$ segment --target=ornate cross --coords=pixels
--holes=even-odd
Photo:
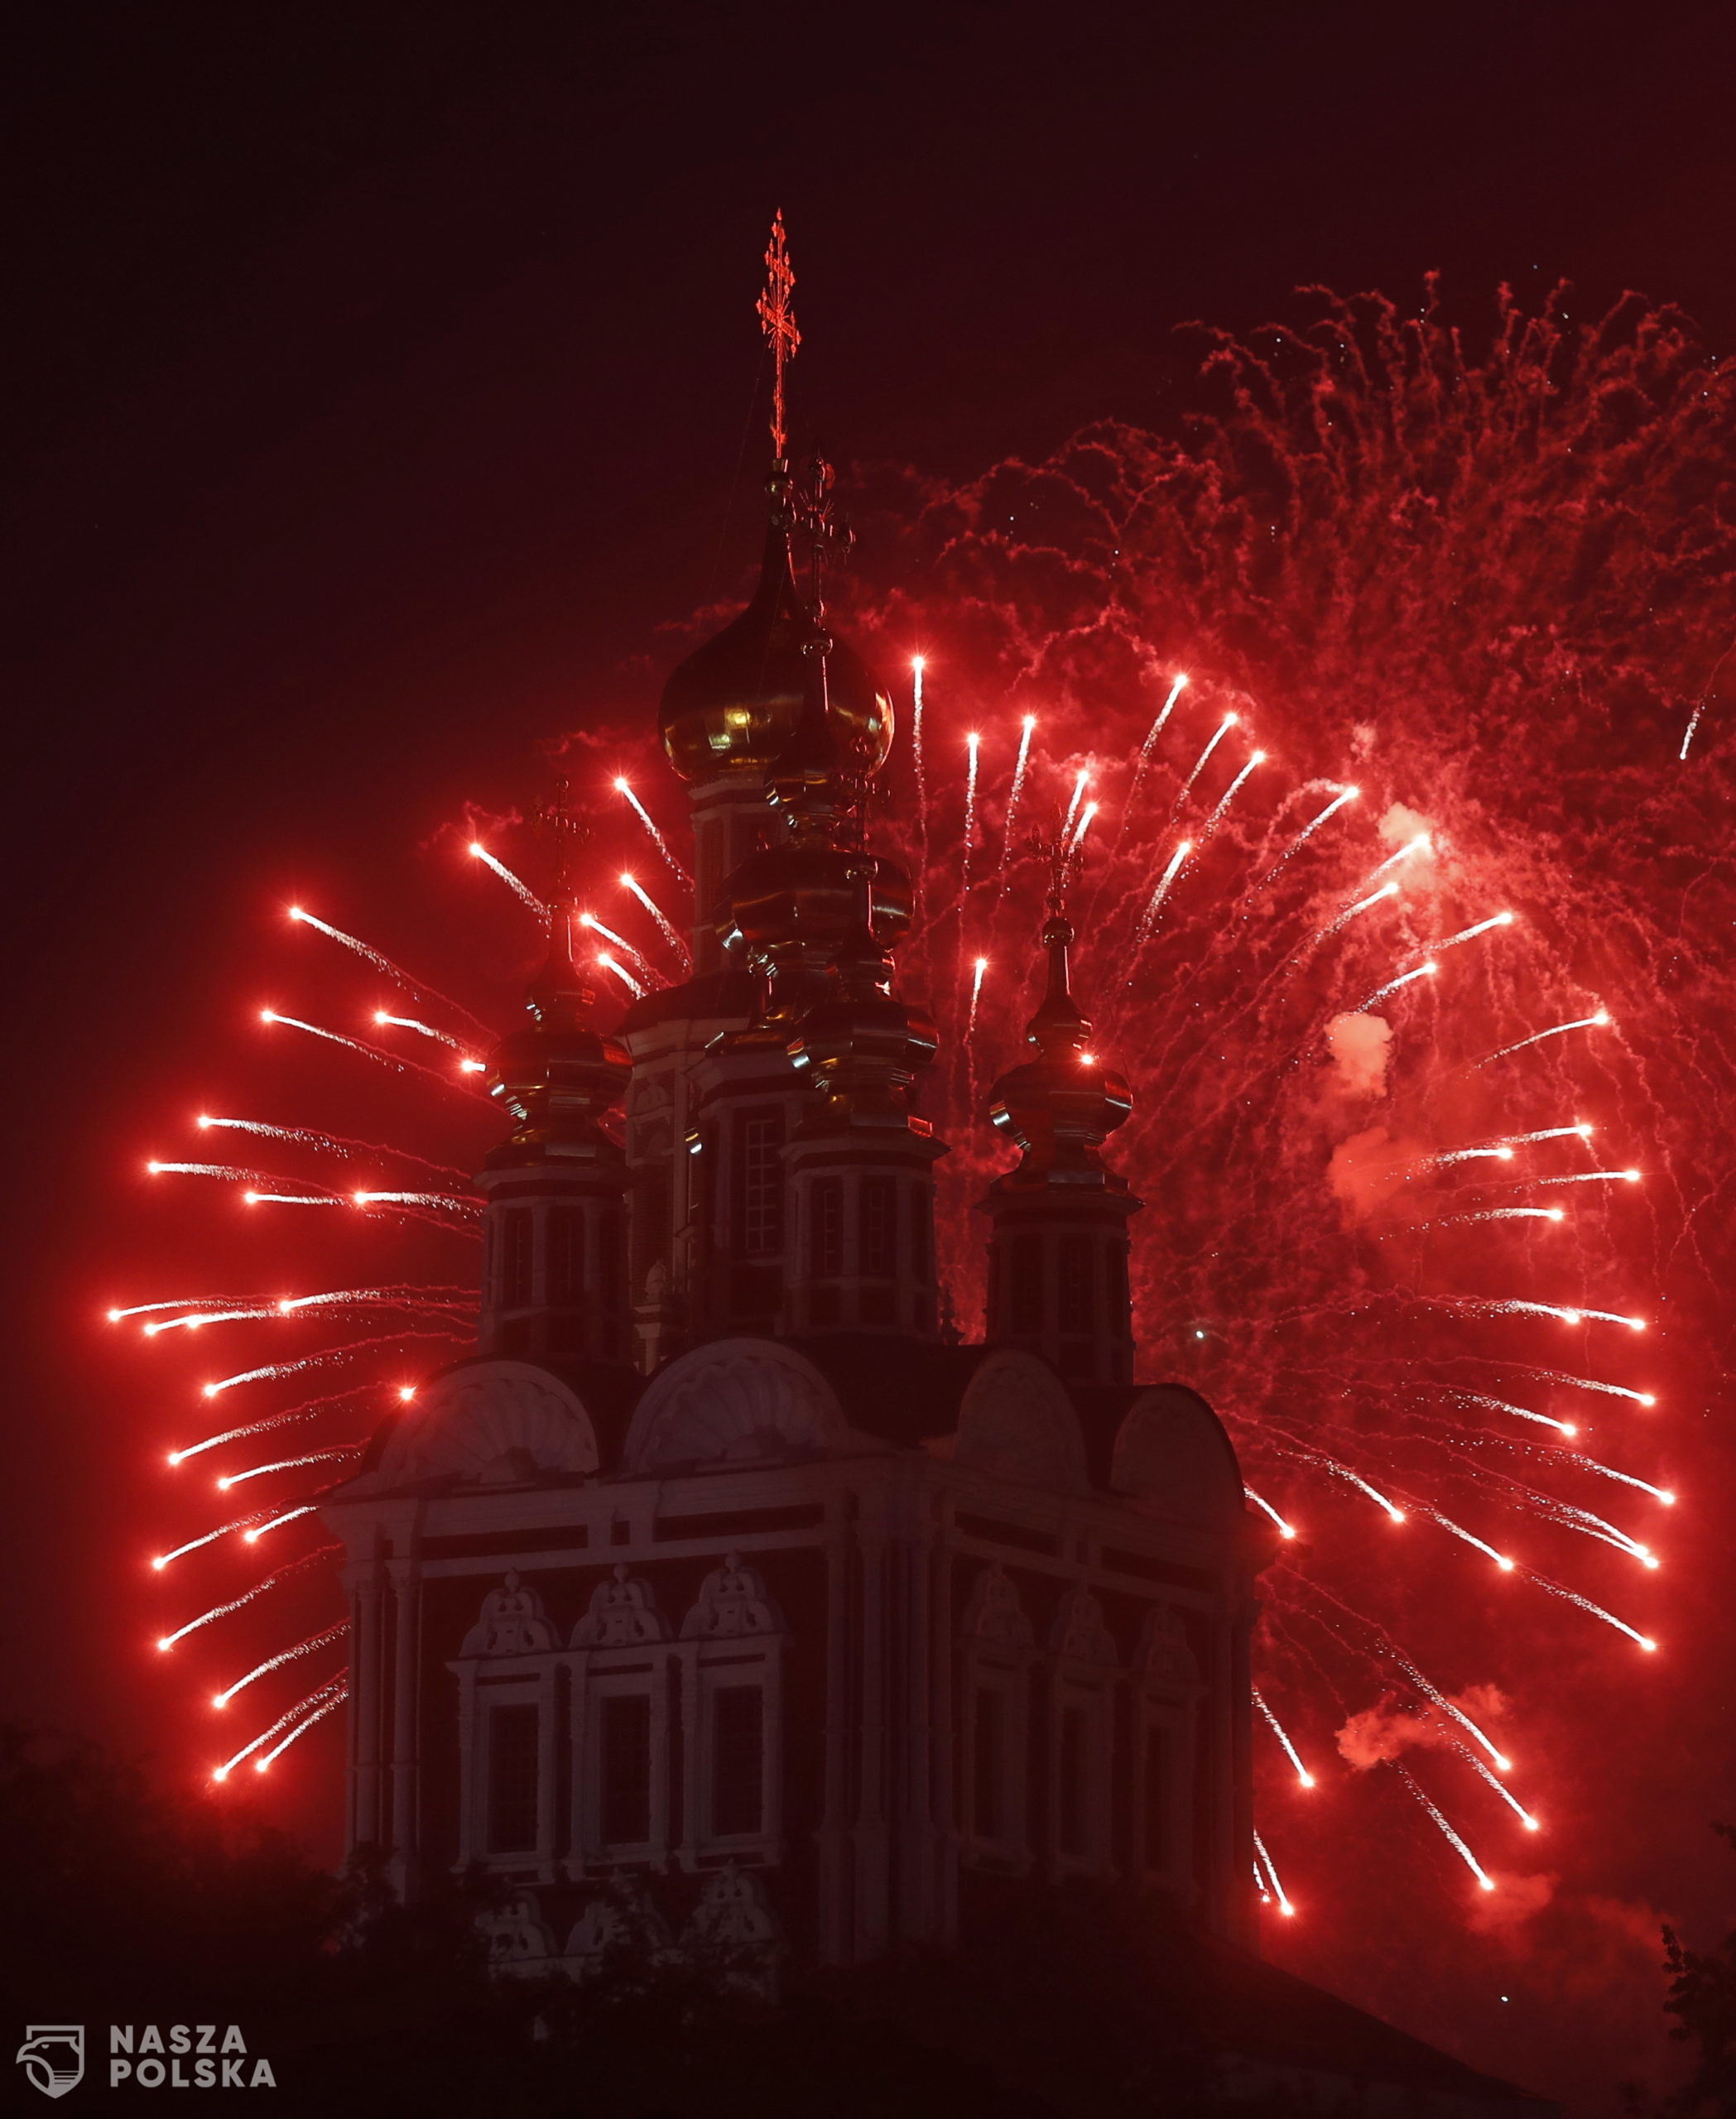
[[[781,209],[775,215],[765,261],[767,271],[767,286],[756,306],[773,358],[774,377],[771,425],[775,457],[781,461],[786,454],[786,368],[801,344],[791,301],[796,276],[789,260],[785,226]]]

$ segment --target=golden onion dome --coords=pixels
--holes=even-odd
[[[660,732],[670,762],[681,779],[697,785],[726,776],[763,776],[788,743],[802,715],[806,659],[803,646],[812,636],[812,619],[794,580],[786,520],[776,517],[768,534],[758,586],[747,608],[719,634],[695,650],[672,672],[664,687],[660,711]],[[848,643],[835,639],[827,660],[829,704],[844,742],[868,773],[877,771],[887,757],[893,734],[893,707],[887,689]]]

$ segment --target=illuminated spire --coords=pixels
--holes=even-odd
[[[772,357],[774,374],[770,425],[774,459],[781,463],[786,459],[787,445],[786,387],[786,367],[801,347],[801,334],[796,323],[791,300],[796,276],[789,258],[784,221],[781,209],[776,213],[765,259],[767,285],[757,300],[757,311]]]

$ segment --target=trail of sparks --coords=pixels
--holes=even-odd
[[[1528,1578],[1538,1586],[1597,1618],[1634,1641],[1642,1650],[1648,1653],[1656,1651],[1658,1644],[1655,1640],[1642,1633],[1586,1597],[1540,1574],[1532,1574]]]
[[[608,972],[618,980],[636,999],[642,997],[647,989],[608,952],[599,952],[596,961],[599,967]]]
[[[1469,1213],[1440,1218],[1416,1225],[1421,1228],[1440,1228],[1467,1224],[1522,1218],[1536,1218],[1559,1224],[1565,1221],[1565,1209],[1515,1207],[1488,1209]]]
[[[1512,1763],[1469,1715],[1451,1701],[1405,1656],[1395,1654],[1394,1659],[1415,1688],[1440,1712],[1463,1727],[1488,1756],[1498,1772],[1507,1772]]]
[[[967,1045],[974,1039],[979,1003],[984,978],[989,961],[986,957],[979,957],[974,961],[973,978],[965,1034]]]
[[[257,1466],[219,1478],[215,1482],[219,1489],[224,1492],[262,1475],[353,1456],[367,1448],[365,1439]]]
[[[313,1419],[322,1409],[369,1394],[381,1386],[370,1381],[353,1386],[349,1390],[329,1395],[232,1428],[169,1453],[166,1459],[171,1467],[212,1449],[300,1420]]]
[[[1286,1540],[1293,1540],[1296,1534],[1294,1528],[1275,1508],[1253,1489],[1244,1485],[1244,1495],[1268,1516],[1277,1528],[1282,1537]]]
[[[289,1523],[316,1512],[315,1504],[308,1503],[294,1507],[244,1531],[242,1535],[244,1543],[253,1544],[264,1535]]]
[[[1253,1703],[1265,1718],[1293,1768],[1300,1784],[1306,1788],[1312,1788],[1316,1785],[1315,1777],[1306,1769],[1291,1739],[1258,1688],[1253,1688],[1251,1692]]]
[[[416,1019],[394,1016],[383,1010],[375,1010],[373,1019],[376,1027],[389,1026],[404,1028],[442,1045],[464,1057],[473,1056],[461,1040]]]
[[[1593,1016],[1556,1025],[1487,1055],[1473,1064],[1478,1069],[1498,1060],[1548,1040],[1580,1029],[1609,1026],[1612,1020],[1607,1011],[1600,1010]]]
[[[1395,882],[1389,882],[1363,898],[1350,905],[1317,932],[1304,947],[1305,950],[1335,936],[1351,920],[1364,912],[1397,895],[1400,886]]]
[[[1580,1429],[1575,1425],[1493,1397],[1452,1386],[1435,1386],[1442,1389],[1444,1393],[1459,1401],[1511,1415],[1526,1421],[1550,1427],[1570,1438],[1577,1436]]]
[[[1032,739],[1037,722],[1034,714],[1023,716],[1007,806],[999,870],[1001,891],[1004,893],[1011,865],[1016,819],[1027,776]]]
[[[1493,1790],[1521,1820],[1526,1829],[1533,1832],[1540,1830],[1539,1821],[1512,1795],[1505,1785],[1465,1746],[1455,1742],[1453,1748],[1461,1758],[1485,1784]]]
[[[1644,1492],[1665,1506],[1674,1506],[1677,1497],[1672,1491],[1663,1489],[1635,1476],[1621,1471],[1578,1453],[1567,1453],[1575,1464],[1599,1475]]]
[[[1424,1503],[1420,1505],[1424,1513],[1454,1535],[1491,1559],[1503,1573],[1515,1572],[1517,1563],[1510,1557],[1503,1554],[1430,1504]]]
[[[277,1744],[255,1761],[255,1771],[266,1771],[279,1756],[311,1728],[344,1703],[349,1696],[347,1679],[339,1683],[339,1689],[296,1723]]]
[[[355,1040],[322,1026],[267,1008],[260,1010],[260,1020],[269,1026],[281,1025],[291,1027],[310,1035],[348,1049],[393,1072],[405,1072],[407,1062],[363,1040]]]
[[[1070,861],[1076,859],[1081,851],[1085,837],[1099,810],[1100,805],[1094,800],[1087,803],[1081,811],[1071,837],[1066,843],[1064,848],[1065,858]]]
[[[1351,1485],[1378,1506],[1395,1525],[1407,1521],[1406,1512],[1364,1478],[1339,1461],[1314,1451],[1299,1449],[1292,1453],[1301,1461],[1313,1464]]]
[[[408,1205],[474,1216],[481,1214],[482,1203],[474,1199],[465,1199],[443,1193],[404,1190],[364,1190],[352,1194],[353,1204],[363,1208],[378,1204]]]
[[[378,949],[324,921],[301,907],[291,906],[288,915],[291,921],[311,927],[362,958],[412,997],[437,1002],[486,1036],[488,1029],[472,1012],[439,990],[416,978]]]
[[[916,912],[919,925],[926,923],[926,876],[929,867],[928,806],[923,744],[925,657],[918,656],[912,658],[912,760],[916,795],[916,828],[920,852],[916,873]]]
[[[1364,880],[1371,882],[1399,862],[1419,853],[1433,850],[1431,834],[1425,832],[1417,834],[1377,865]]]
[[[1479,1862],[1473,1852],[1402,1764],[1395,1760],[1387,1761],[1473,1873],[1483,1890],[1492,1892],[1495,1888],[1494,1881]]]
[[[615,791],[622,795],[633,811],[665,863],[684,887],[692,888],[693,878],[676,857],[654,821],[625,778],[617,777],[613,783]]]
[[[472,1182],[471,1173],[454,1165],[437,1162],[397,1146],[334,1136],[308,1128],[285,1127],[255,1121],[201,1114],[196,1122],[200,1129],[229,1128],[309,1146],[320,1152],[331,1154],[344,1160],[382,1157],[412,1163],[462,1184]]]
[[[1402,973],[1376,990],[1358,1005],[1354,1013],[1366,1013],[1383,1001],[1417,979],[1432,977],[1438,973],[1438,965],[1431,959],[1411,971]]]
[[[1493,930],[1512,925],[1516,916],[1511,911],[1504,911],[1442,939],[1424,945],[1431,954],[1438,955],[1445,950],[1466,942]]]
[[[1089,781],[1089,768],[1082,768],[1076,776],[1059,838],[1064,848],[1070,843],[1075,822],[1084,790]]]
[[[251,1513],[205,1533],[168,1552],[153,1557],[151,1564],[154,1571],[161,1572],[174,1562],[234,1532],[244,1530],[270,1511],[257,1509]]]
[[[1147,939],[1153,931],[1162,906],[1185,862],[1195,848],[1192,839],[1185,839],[1179,843],[1155,887],[1141,920],[1137,939]]]
[[[1360,789],[1354,785],[1341,789],[1334,798],[1291,841],[1272,867],[1253,887],[1257,891],[1270,884],[1291,858],[1338,810],[1359,798]]]
[[[582,927],[601,936],[616,948],[620,949],[647,978],[656,976],[653,968],[642,954],[631,943],[589,911],[578,914],[578,924]]]
[[[469,843],[469,852],[503,881],[526,907],[541,917],[546,914],[547,908],[541,899],[512,871],[478,840]]]
[[[213,1772],[212,1779],[220,1782],[225,1780],[236,1766],[309,1713],[317,1703],[325,1703],[334,1689],[346,1686],[347,1675],[329,1680],[280,1717],[272,1726],[250,1741]],[[331,1699],[329,1705],[334,1707],[339,1699]]]
[[[347,1635],[350,1628],[346,1619],[265,1660],[213,1698],[212,1705],[221,1710],[256,1680],[310,1654]]]
[[[631,874],[624,872],[619,877],[620,883],[651,915],[664,942],[674,955],[685,973],[690,973],[692,968],[690,952],[679,933],[656,902]]]
[[[1171,819],[1179,815],[1197,781],[1216,749],[1232,728],[1238,725],[1239,715],[1233,710],[1227,713],[1206,743],[1175,800],[1171,814]]]
[[[1267,753],[1262,750],[1255,750],[1232,781],[1208,818],[1201,833],[1202,841],[1211,838],[1241,788],[1256,769],[1265,762]]]
[[[335,1554],[341,1548],[334,1543],[315,1549],[277,1568],[234,1598],[210,1608],[172,1633],[158,1638],[156,1646],[160,1651],[167,1652],[189,1635],[252,1603],[272,1588]]]
[[[964,829],[961,856],[961,901],[969,895],[971,882],[971,860],[975,834],[980,737],[974,729],[967,734],[967,771],[964,795]]]
[[[1541,1176],[1524,1180],[1530,1186],[1553,1185],[1567,1184],[1621,1182],[1635,1183],[1641,1181],[1642,1173],[1636,1170],[1625,1169],[1618,1170],[1601,1170]]]
[[[1293,1916],[1296,1909],[1286,1894],[1268,1851],[1258,1832],[1255,1831],[1253,1835],[1258,1862],[1263,1866],[1265,1881],[1277,1900],[1282,1915],[1286,1917]]]
[[[1481,1316],[1532,1315],[1547,1317],[1572,1326],[1588,1321],[1607,1322],[1624,1326],[1637,1333],[1647,1330],[1647,1320],[1623,1314],[1605,1312],[1597,1309],[1552,1305],[1516,1298],[1424,1295],[1416,1299],[1427,1306],[1459,1310]]]

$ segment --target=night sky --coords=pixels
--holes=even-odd
[[[541,792],[547,739],[646,713],[695,609],[734,594],[752,536],[760,347],[751,310],[771,211],[786,213],[800,279],[801,419],[835,459],[953,478],[1051,448],[1089,420],[1161,420],[1176,392],[1175,327],[1194,318],[1247,331],[1313,283],[1412,300],[1437,270],[1448,314],[1474,328],[1502,281],[1530,300],[1564,277],[1598,310],[1630,287],[1682,306],[1718,350],[1736,346],[1736,138],[1728,100],[1736,35],[1725,7],[1515,5],[1444,8],[916,9],[40,7],[14,21],[2,84],[9,363],[2,589],[10,769],[11,1416],[3,1511],[6,1712],[190,1762],[181,1704],[143,1640],[161,1448],[178,1430],[99,1323],[103,1306],[209,1271],[209,1220],[149,1194],[142,1157],[182,1151],[171,1116],[293,1093],[243,1026],[287,985],[280,909],[301,891],[507,1002],[517,973],[497,909],[454,949],[445,935],[457,888],[416,865],[470,801],[504,814]],[[1702,1747],[1685,1815],[1611,1814],[1611,1839],[1645,1843],[1647,1901],[1715,1916],[1701,1795],[1730,1779],[1697,1716],[1675,1739]],[[305,1774],[276,1799],[318,1847],[333,1844],[336,1744],[326,1785]],[[1564,2083],[1581,1995],[1537,2035]],[[1492,2066],[1498,2049],[1468,2031],[1457,2049]],[[1450,2040],[1450,2007],[1411,2026]],[[1728,1651],[1714,1642],[1702,1675],[1723,1684]]]

